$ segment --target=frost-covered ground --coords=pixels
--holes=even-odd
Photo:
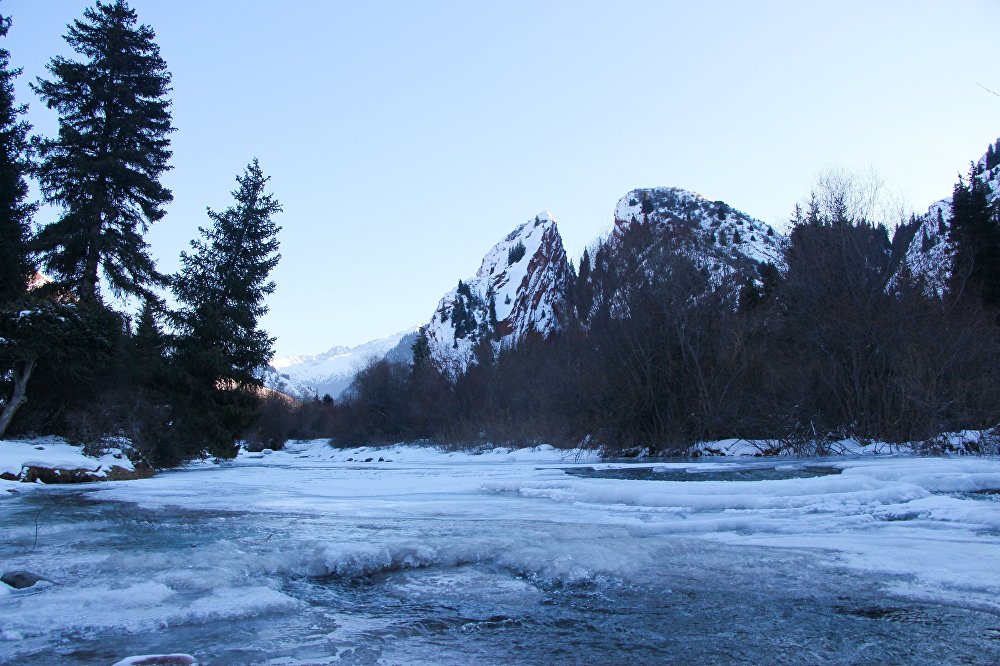
[[[26,467],[41,467],[54,470],[84,470],[94,477],[105,478],[116,467],[130,471],[134,470],[133,464],[120,449],[111,449],[100,457],[91,457],[84,454],[82,447],[69,444],[57,437],[44,437],[24,440],[0,440],[0,475],[18,477]],[[9,486],[14,490],[18,486]]]
[[[426,663],[996,663],[1000,658],[1000,459],[887,457],[614,463],[548,449],[448,454],[426,448],[334,450],[304,441],[274,454],[245,454],[232,463],[198,465],[145,480],[72,487],[0,486],[0,558],[4,570],[27,569],[53,580],[19,592],[0,587],[0,663],[112,663],[129,655],[186,652],[209,664]]]

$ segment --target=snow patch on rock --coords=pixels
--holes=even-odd
[[[548,337],[566,324],[566,303],[570,277],[570,267],[555,220],[549,212],[543,212],[531,220],[517,227],[486,254],[475,277],[465,280],[442,297],[426,329],[431,358],[436,365],[453,376],[465,371],[474,361],[476,346],[489,344],[494,352],[502,347],[515,345],[533,333]]]
[[[102,455],[98,457],[86,455],[82,446],[72,445],[58,437],[43,437],[45,438],[0,441],[0,476],[6,481],[17,481],[21,479],[25,471],[33,468],[52,470],[56,476],[73,474],[99,480],[107,478],[115,468],[128,472],[136,471],[134,466],[121,448],[110,448]]]
[[[925,215],[918,218],[920,223],[906,251],[899,270],[907,269],[912,277],[921,282],[928,295],[944,296],[950,278],[954,259],[955,248],[949,237],[952,213],[951,197],[947,197],[932,204]],[[1000,163],[991,169],[986,169],[986,155],[977,162],[984,171],[976,177],[986,186],[988,202],[994,203],[1000,200]],[[897,271],[889,287],[896,285],[900,276]]]

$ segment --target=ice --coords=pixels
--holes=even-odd
[[[1000,487],[1000,461],[989,458],[960,459],[896,457],[874,460],[862,458],[824,460],[823,464],[842,469],[840,474],[778,480],[681,482],[585,478],[566,475],[565,468],[596,464],[593,454],[568,453],[548,447],[518,450],[498,449],[481,453],[447,452],[430,447],[332,449],[313,442],[293,442],[289,449],[260,460],[242,458],[231,466],[199,471],[199,480],[216,490],[206,495],[181,472],[101,491],[102,497],[134,501],[148,507],[182,506],[187,508],[306,512],[355,518],[398,518],[410,516],[489,520],[525,520],[627,527],[640,536],[697,535],[734,544],[810,547],[823,552],[868,553],[872,533],[886,535],[880,558],[846,557],[830,560],[873,572],[899,570],[884,564],[894,560],[893,549],[908,550],[918,541],[938,556],[914,562],[911,576],[941,584],[933,570],[956,552],[988,562],[1000,553],[1000,504],[967,495]],[[423,562],[479,561],[485,556],[476,550],[448,555],[418,543],[392,546],[325,545],[329,562],[314,565],[333,573],[423,566]],[[753,469],[762,463],[711,462],[646,463],[657,470],[682,469],[697,476],[725,469]],[[974,566],[950,578],[955,589],[999,589]],[[634,468],[630,463],[599,463],[601,469]],[[308,471],[311,481],[303,484],[300,477]],[[919,537],[909,537],[920,526]]]
[[[130,654],[188,652],[205,663],[320,663],[363,660],[408,663],[615,661],[625,649],[640,660],[669,661],[687,647],[711,661],[769,661],[776,649],[785,662],[812,661],[906,661],[906,644],[935,645],[927,660],[994,655],[1000,646],[979,640],[1000,614],[1000,500],[1000,459],[880,457],[615,463],[598,460],[593,453],[540,448],[449,451],[429,446],[334,449],[321,442],[293,442],[283,451],[221,463],[207,461],[148,479],[71,488],[46,487],[0,500],[5,540],[0,550],[6,568],[32,570],[54,581],[36,589],[0,589],[0,650],[15,660],[68,663],[112,663]],[[879,630],[868,617],[918,617],[856,647],[854,637]],[[643,471],[639,478],[578,475],[582,471]],[[737,627],[754,625],[759,629],[747,637]],[[517,646],[504,636],[523,636]]]
[[[197,666],[194,658],[189,655],[180,653],[172,654],[146,655],[131,656],[115,663],[113,666]]]

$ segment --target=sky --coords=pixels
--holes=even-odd
[[[1000,95],[1000,71],[992,64],[1000,7],[995,0],[936,2],[905,0],[820,2],[509,0],[503,2],[385,1],[131,0],[141,22],[151,25],[173,79],[172,169],[162,179],[175,198],[146,237],[162,271],[177,271],[179,254],[207,223],[206,206],[220,211],[230,204],[236,176],[256,156],[285,210],[279,217],[282,260],[272,275],[278,285],[261,325],[277,338],[277,356],[318,353],[334,345],[356,345],[429,321],[441,295],[477,270],[482,256],[511,230],[545,209],[554,213],[571,259],[610,228],[617,199],[637,187],[676,186],[690,189],[780,227],[825,169],[875,170],[912,209],[920,211],[950,193],[957,176],[1000,135]],[[83,0],[1,0],[0,11],[14,19],[5,45],[22,74],[16,87],[37,133],[54,135],[58,119],[28,89],[54,55],[73,56],[61,36],[91,3]],[[43,224],[59,212],[42,209],[36,221]]]

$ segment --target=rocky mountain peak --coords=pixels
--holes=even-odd
[[[438,366],[454,375],[464,371],[473,360],[478,346],[488,344],[495,350],[502,346],[517,344],[530,334],[551,335],[566,323],[566,302],[571,273],[568,261],[555,220],[549,212],[543,212],[516,228],[486,254],[474,278],[459,281],[457,286],[442,297],[426,329],[431,357]]]
[[[760,263],[771,263],[779,267],[784,265],[784,250],[788,239],[769,225],[746,214],[721,201],[711,201],[696,193],[676,187],[634,189],[620,199],[616,207],[613,235],[620,237],[628,233],[636,225],[652,225],[675,236],[678,246],[677,251],[687,255],[716,276],[727,270],[748,268]]]

